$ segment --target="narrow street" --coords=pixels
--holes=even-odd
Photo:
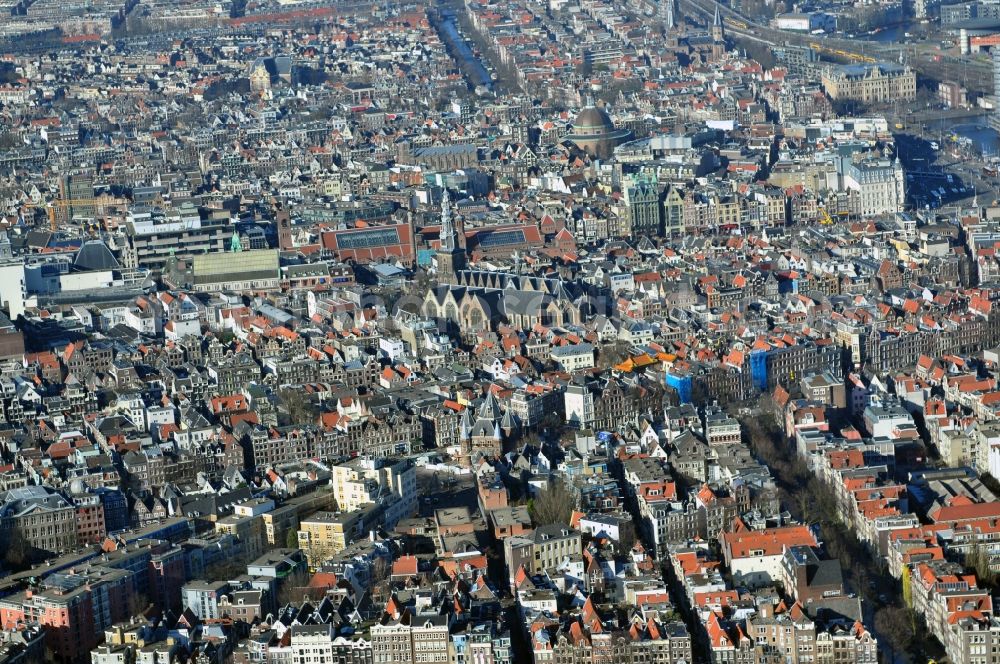
[[[862,609],[866,625],[878,637],[881,651],[892,653],[885,662],[925,662],[932,658],[940,663],[944,654],[943,647],[924,627],[923,618],[904,606],[901,584],[888,573],[878,556],[873,555],[841,519],[832,490],[811,473],[802,461],[796,457],[771,416],[758,412],[757,417],[740,420],[743,433],[755,456],[768,465],[781,494],[782,505],[796,519],[817,528],[821,544],[828,557],[840,561],[848,591],[862,599]]]
[[[675,575],[665,551],[658,550],[650,538],[649,532],[641,525],[643,521],[639,513],[635,498],[630,496],[623,502],[636,528],[636,536],[648,553],[655,553],[655,557],[659,564],[660,574],[670,594],[671,601],[683,620],[691,637],[692,650],[694,662],[711,662],[711,653],[709,644],[694,611],[688,604],[679,580]],[[621,464],[617,462],[614,467],[617,480],[624,486],[626,485]]]

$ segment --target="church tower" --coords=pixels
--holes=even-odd
[[[724,43],[725,40],[724,27],[720,11],[717,5],[716,7],[711,30],[711,38],[714,43],[719,44]]]
[[[450,198],[449,191],[445,189],[442,200],[440,243],[436,256],[438,281],[444,283],[456,283],[456,272],[466,269],[466,256],[464,248],[459,245],[451,216]]]
[[[659,5],[659,13],[663,28],[667,33],[675,28],[674,0],[660,0]]]
[[[280,207],[276,212],[275,218],[277,229],[278,245],[280,250],[285,251],[293,249],[292,238],[292,232],[290,215],[287,209]]]

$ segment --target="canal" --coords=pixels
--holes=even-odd
[[[985,156],[991,157],[1000,155],[1000,134],[988,125],[988,116],[985,112],[982,116],[968,118],[957,124],[953,121],[943,120],[928,124],[928,132],[938,132],[942,141],[948,141],[953,134],[971,141],[974,148]]]
[[[458,28],[455,14],[450,9],[443,9],[440,14],[440,20],[437,26],[440,36],[445,42],[448,52],[456,61],[462,71],[467,75],[474,86],[482,86],[492,91],[493,85],[492,78],[482,63],[471,50]]]
[[[909,41],[911,38],[906,37],[907,33],[913,33],[920,28],[920,23],[915,21],[906,21],[889,26],[876,33],[863,34],[857,35],[857,39],[874,42],[882,44],[901,43]]]

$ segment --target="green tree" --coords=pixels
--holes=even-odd
[[[290,529],[286,534],[285,541],[285,546],[288,548],[299,549],[298,538],[298,532],[294,529]]]

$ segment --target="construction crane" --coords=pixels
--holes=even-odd
[[[50,229],[53,233],[57,230],[56,209],[65,209],[74,206],[82,206],[97,207],[96,199],[57,199],[38,204],[34,203],[27,203],[22,205],[22,212],[24,209],[45,208],[49,221]],[[127,203],[122,203],[122,204],[127,214]],[[94,227],[89,227],[92,233]]]
[[[818,208],[820,217],[820,223],[823,225],[833,225],[834,221],[833,220],[825,208],[825,207]]]

